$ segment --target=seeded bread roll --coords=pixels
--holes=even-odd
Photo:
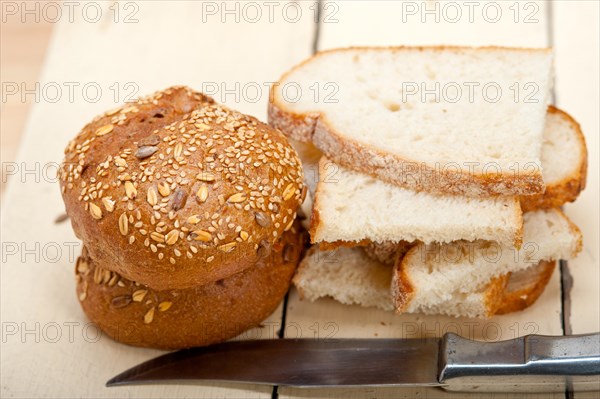
[[[106,113],[87,125],[67,146],[60,176],[63,198],[76,234],[88,249],[90,258],[112,271],[157,290],[182,289],[205,284],[236,274],[253,265],[294,222],[297,208],[305,196],[302,169],[296,153],[281,133],[255,119],[217,104],[209,97],[185,87],[173,87]]]
[[[106,269],[90,258],[85,247],[75,269],[77,284],[77,293],[82,307],[87,316],[109,336],[116,340],[130,345],[166,349],[173,349],[207,345],[229,339],[252,327],[256,326],[275,310],[287,291],[303,248],[304,237],[298,222],[274,244],[269,255],[259,260],[257,264],[246,270],[231,277],[201,286],[180,290],[157,291],[126,279]]]

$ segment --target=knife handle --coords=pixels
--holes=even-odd
[[[568,390],[585,391],[600,391],[600,333],[557,337],[553,336],[530,335],[510,340],[490,343],[470,340],[449,332],[441,340],[439,372],[439,380],[444,389],[455,391],[502,392],[511,391],[526,392],[530,391],[541,392],[555,392]]]

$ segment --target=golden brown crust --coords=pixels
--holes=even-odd
[[[418,249],[415,246],[403,255],[398,256],[394,265],[391,287],[391,291],[392,299],[396,315],[404,313],[408,305],[415,295],[415,287],[408,274],[404,265],[403,260],[408,258],[411,256],[411,252]]]
[[[498,309],[502,306],[503,301],[502,300],[505,289],[509,280],[509,274],[505,274],[493,278],[488,284],[484,293],[484,307],[486,311],[485,317],[489,318],[496,314]]]
[[[379,178],[390,183],[417,191],[425,191],[474,197],[484,197],[498,195],[531,195],[543,193],[545,187],[540,169],[534,170],[520,170],[516,178],[513,170],[497,173],[473,174],[460,170],[444,170],[419,162],[381,151],[357,142],[344,136],[335,130],[323,115],[318,113],[298,114],[288,109],[278,95],[276,88],[280,85],[273,85],[269,105],[269,123],[296,140],[311,142],[321,150],[325,155],[343,166],[361,171]],[[400,46],[398,47],[355,47],[328,50],[317,54],[292,68],[280,78],[279,82],[285,81],[290,74],[315,58],[331,52],[382,49],[390,49],[396,51],[407,49],[427,50],[464,49],[468,47],[452,46]],[[500,50],[509,48],[494,46],[477,48],[483,50]],[[517,49],[512,50],[531,51],[527,48]]]
[[[87,316],[109,336],[116,340],[130,345],[166,349],[174,349],[207,345],[227,340],[258,324],[276,309],[287,290],[303,249],[303,236],[297,223],[292,229],[284,234],[273,247],[271,253],[249,269],[225,279],[197,287],[180,290],[169,290],[157,291],[126,279],[102,267],[90,258],[85,249],[76,266],[77,292],[82,307]]]
[[[546,190],[543,194],[529,195],[520,197],[521,206],[524,212],[542,209],[558,208],[566,203],[575,201],[581,192],[585,189],[587,176],[588,156],[586,143],[584,135],[578,122],[569,114],[553,106],[548,106],[548,113],[560,114],[572,125],[577,135],[580,146],[581,154],[579,158],[579,164],[573,174],[556,183],[547,183]]]
[[[523,310],[531,305],[541,296],[551,277],[556,265],[555,261],[548,262],[542,261],[536,266],[536,278],[526,284],[512,288],[510,282],[501,297],[501,303],[495,313],[502,314]],[[518,278],[517,274],[513,274],[510,278]],[[524,269],[523,273],[529,272]]]
[[[301,164],[295,151],[281,133],[253,118],[216,104],[211,98],[185,87],[173,87],[136,102],[108,112],[86,125],[66,149],[60,179],[64,200],[76,234],[88,249],[91,258],[128,279],[145,284],[155,289],[181,289],[204,284],[228,277],[253,265],[265,246],[270,246],[293,223],[297,209],[305,194]]]

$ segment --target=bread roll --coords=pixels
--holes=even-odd
[[[82,307],[87,316],[109,336],[116,340],[130,345],[166,349],[173,349],[207,345],[231,338],[252,327],[256,326],[275,310],[287,291],[303,248],[303,234],[299,232],[300,227],[297,223],[274,244],[269,255],[259,260],[256,265],[231,277],[201,286],[182,290],[170,290],[158,291],[126,279],[102,266],[90,258],[85,247],[76,267],[77,293]]]
[[[104,268],[157,290],[182,289],[207,284],[236,274],[252,266],[294,222],[297,208],[305,196],[302,169],[296,153],[282,134],[258,120],[216,104],[212,98],[183,87],[173,87],[106,113],[89,123],[67,146],[60,176],[63,198],[75,232],[87,248],[90,257]]]

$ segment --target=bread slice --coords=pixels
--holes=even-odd
[[[542,149],[542,154],[543,178],[546,184],[546,191],[542,194],[521,196],[520,200],[523,211],[561,207],[565,203],[574,201],[585,187],[587,174],[587,149],[585,139],[579,124],[567,113],[550,105],[546,119]]]
[[[338,164],[357,169],[394,184],[419,191],[423,190],[477,197],[496,195],[524,195],[542,193],[544,189],[541,168],[541,143],[552,69],[552,54],[550,49],[522,49],[495,47],[478,48],[456,47],[384,47],[337,49],[319,53],[287,72],[273,88],[269,110],[269,123],[295,139],[312,143]]]
[[[344,304],[378,308],[388,311],[394,311],[390,286],[392,279],[393,268],[382,264],[366,256],[362,249],[358,247],[353,248],[343,247],[330,251],[319,250],[317,246],[313,246],[308,251],[298,268],[293,281],[302,298],[314,301],[322,297],[331,297]]]
[[[343,304],[377,308],[391,312],[394,308],[391,289],[392,275],[392,267],[383,264],[367,256],[361,247],[351,248],[344,247],[331,251],[323,251],[313,246],[302,261],[292,281],[303,299],[314,301],[320,298],[330,297]],[[453,310],[456,316],[479,315],[486,317],[496,314],[522,310],[534,303],[543,291],[550,278],[555,262],[542,262],[516,273],[502,275],[494,278],[475,292],[467,293],[454,292],[448,295],[447,300],[438,304],[437,313],[448,314],[449,309]],[[434,309],[430,308],[428,313],[433,313]]]
[[[465,314],[465,309],[458,309],[454,306],[448,306],[450,299],[478,292],[495,278],[510,273],[516,273],[542,261],[574,258],[582,249],[582,237],[578,228],[558,208],[525,213],[524,218],[524,243],[520,250],[490,242],[457,242],[450,244],[419,244],[412,248],[395,267],[392,288],[397,313],[415,312],[436,314],[442,312],[449,315],[463,315],[471,317],[485,317],[497,310],[490,306],[486,313],[480,313],[472,309]]]
[[[322,158],[319,167],[320,176],[314,201],[310,227],[311,239],[313,243],[336,243],[342,241],[360,243],[393,241],[452,242],[456,240],[493,240],[508,246],[518,246],[521,240],[522,214],[517,197],[471,198],[460,196],[434,194],[409,190],[379,180],[369,175],[354,171]]]

